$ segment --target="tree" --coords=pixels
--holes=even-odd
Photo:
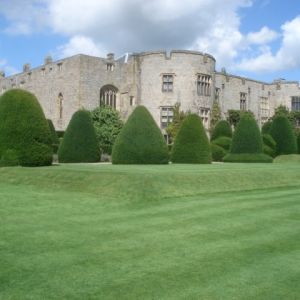
[[[213,103],[212,108],[211,114],[210,127],[210,132],[212,133],[216,125],[221,119],[221,109],[219,105],[218,101],[215,100]]]
[[[180,103],[176,103],[173,110],[173,121],[167,126],[166,131],[172,141],[174,141],[181,125],[184,120],[189,113],[185,113],[184,111],[180,110]]]
[[[12,89],[3,94],[0,99],[0,156],[3,164],[8,160],[23,166],[44,166],[52,164],[52,142],[50,130],[47,121],[40,105],[37,99],[33,94],[21,89]]]
[[[118,111],[113,108],[109,106],[101,106],[91,111],[92,120],[96,133],[100,149],[104,153],[111,154],[113,145],[115,141],[123,126],[123,122]]]
[[[234,133],[231,146],[230,153],[224,157],[224,162],[272,162],[272,158],[264,154],[263,153],[263,144],[262,139],[259,128],[252,114],[248,113],[243,113]]]
[[[224,120],[222,120],[218,122],[214,128],[211,135],[211,141],[212,141],[220,137],[227,137],[232,138],[232,130],[230,125],[228,121]]]
[[[276,143],[276,156],[280,155],[289,154],[293,154],[297,153],[297,147],[296,138],[291,124],[287,117],[283,114],[277,114],[274,118],[271,129],[270,133]]]
[[[56,153],[57,153],[57,152],[59,145],[59,140],[56,133],[55,128],[52,121],[49,119],[47,119],[47,120],[49,127],[51,135],[52,144],[53,152]]]
[[[112,160],[113,164],[167,164],[169,160],[168,148],[161,132],[148,110],[143,106],[138,106],[132,113],[123,127],[115,142],[112,152]]]
[[[79,110],[73,114],[73,115],[64,135],[64,137],[58,151],[58,156],[59,162],[64,163],[96,162],[100,161],[100,153],[97,139],[94,127],[92,121],[91,116],[89,111],[83,110]]]
[[[212,159],[211,150],[207,135],[203,126],[201,118],[195,114],[189,114],[183,122],[177,135],[172,149],[171,158],[172,163],[193,163],[206,164],[211,163]]]

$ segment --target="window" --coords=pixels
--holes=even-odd
[[[117,88],[113,87],[115,86],[108,85],[101,88],[100,93],[100,106],[107,105],[105,106],[110,106],[116,109],[116,104]]]
[[[215,100],[218,104],[219,103],[220,93],[220,88],[215,88]]]
[[[173,75],[163,75],[163,80],[162,91],[165,92],[172,92],[173,90]]]
[[[246,93],[240,93],[240,110],[242,111],[246,111],[247,109]]]
[[[173,119],[173,107],[171,106],[167,106],[169,107],[161,107],[161,128],[165,128],[169,125],[168,124],[172,123]]]
[[[203,96],[210,96],[211,94],[211,76],[209,75],[199,74],[197,78],[197,91],[198,95]]]
[[[60,92],[58,96],[58,107],[59,115],[59,119],[62,119],[63,117],[63,94]]]
[[[107,63],[107,71],[113,71],[114,69],[114,64],[112,63]]]
[[[261,97],[260,100],[260,112],[262,123],[264,123],[267,119],[268,121],[269,115],[269,99],[266,97]]]
[[[300,111],[300,96],[292,96],[294,97],[290,97],[292,98],[291,109],[293,111]]]
[[[201,107],[199,110],[199,114],[202,120],[204,127],[207,128],[209,127],[209,121],[210,109],[206,107]]]
[[[130,106],[133,106],[134,104],[134,96],[130,96]]]
[[[61,71],[62,69],[62,63],[58,63],[57,65],[58,67],[58,71]]]
[[[41,71],[41,73],[44,77],[45,73],[45,68],[42,68]]]

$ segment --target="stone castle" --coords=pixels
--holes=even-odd
[[[215,60],[213,56],[201,52],[174,50],[169,53],[161,51],[127,54],[117,59],[111,53],[105,58],[89,56],[80,54],[54,62],[50,57],[46,57],[43,65],[32,69],[29,64],[24,64],[22,73],[6,77],[4,72],[0,72],[0,94],[11,88],[20,88],[30,91],[36,95],[45,113],[46,117],[52,120],[57,130],[65,130],[74,112],[81,108],[92,109],[103,104],[112,106],[121,112],[122,116],[125,120],[137,104],[146,106],[162,130],[172,121],[174,104],[180,103],[182,110],[196,112],[201,116],[205,127],[209,128],[211,110],[214,100],[219,102],[224,119],[229,109],[242,110],[252,110],[260,126],[273,114],[276,107],[283,104],[291,110],[300,110],[300,94],[299,83],[295,81],[278,80],[268,83],[233,75],[227,74],[225,70],[218,73],[215,69]]]

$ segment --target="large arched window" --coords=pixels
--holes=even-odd
[[[118,92],[117,88],[111,85],[105,85],[107,86],[103,86],[100,90],[100,106],[105,105],[110,106],[114,108],[116,108],[116,104],[117,92]]]
[[[62,119],[63,117],[63,94],[60,92],[58,96],[58,107],[59,115],[59,119]]]

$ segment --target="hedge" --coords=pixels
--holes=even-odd
[[[297,142],[298,152],[300,155],[300,132],[298,132],[297,138]]]
[[[114,144],[112,152],[112,164],[167,164],[169,160],[168,147],[160,130],[148,110],[143,106],[138,106],[132,113],[123,127]]]
[[[228,152],[230,149],[232,141],[232,138],[224,136],[222,136],[212,141],[212,143],[221,147]]]
[[[248,163],[271,163],[273,162],[273,158],[263,153],[246,153],[236,154],[228,153],[223,159],[224,162],[241,163],[241,162]]]
[[[47,121],[40,105],[37,99],[32,93],[19,89],[12,89],[3,94],[0,98],[0,155],[2,163],[12,161],[17,162],[23,166],[43,166],[52,164],[52,143],[50,130]]]
[[[171,161],[174,163],[190,163],[209,164],[212,160],[212,156],[209,141],[207,135],[203,126],[201,118],[195,114],[191,114],[186,117],[181,126],[174,142],[171,155]]]
[[[228,121],[224,120],[222,120],[218,122],[214,128],[211,137],[211,141],[212,141],[220,137],[227,137],[232,138],[232,131],[231,126]]]
[[[91,116],[89,112],[85,110],[80,110],[75,112],[72,117],[64,135],[63,139],[58,151],[58,156],[59,162],[64,163],[97,162],[101,161],[100,160],[100,152],[96,135],[95,130],[93,126]]]
[[[293,154],[297,153],[297,146],[296,137],[293,130],[290,122],[285,115],[279,115],[274,118],[270,132],[271,136],[272,136],[276,143],[276,153],[275,151],[276,156],[280,155],[289,154]]]
[[[53,152],[56,153],[57,153],[59,145],[59,140],[52,121],[53,120],[47,119],[51,135],[52,143]]]
[[[212,143],[211,142],[210,148],[211,146],[212,159],[213,161],[218,162],[222,162],[224,157],[227,153],[224,149],[216,144]]]

